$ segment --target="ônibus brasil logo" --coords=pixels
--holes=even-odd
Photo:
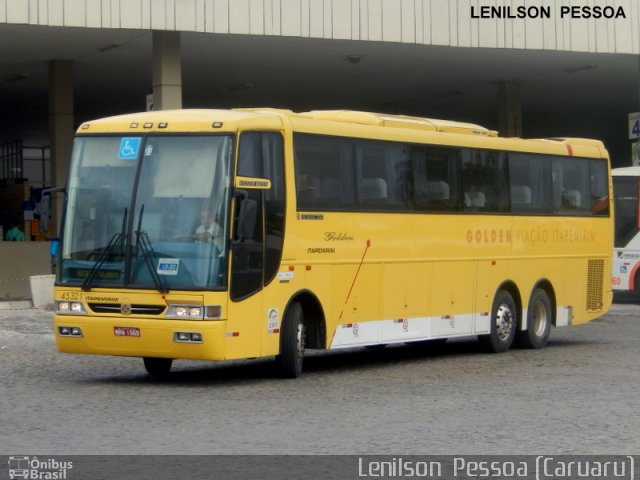
[[[12,480],[16,479],[35,480],[67,480],[67,471],[73,468],[72,461],[60,461],[52,458],[42,459],[38,459],[38,457],[18,456],[10,456],[8,461],[9,471],[9,478]]]

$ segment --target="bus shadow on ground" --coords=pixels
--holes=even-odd
[[[297,381],[303,381],[306,375],[351,373],[355,371],[376,370],[388,368],[396,368],[399,363],[408,366],[417,362],[438,362],[455,359],[459,357],[488,356],[498,356],[486,352],[474,337],[439,344],[417,342],[390,345],[386,347],[378,346],[372,348],[360,347],[351,349],[327,351],[309,351],[304,360],[304,369],[301,376]],[[258,359],[223,362],[190,362],[185,365],[182,361],[177,361],[172,372],[165,377],[152,377],[146,374],[140,361],[141,374],[129,375],[106,376],[84,380],[93,383],[145,384],[171,386],[236,385],[248,382],[270,381],[277,380],[278,376],[272,357]],[[547,348],[554,349],[578,348],[587,345],[599,345],[606,343],[601,340],[581,339],[552,339]],[[517,355],[534,351],[515,348],[502,355]],[[540,350],[541,355],[545,350]]]
[[[427,361],[473,354],[483,354],[482,350],[475,340],[430,345],[402,344],[371,348],[362,347],[328,351],[308,351],[304,359],[304,368],[299,381],[304,379],[306,374],[349,372],[366,369],[392,367],[401,362],[406,363]],[[132,376],[122,374],[88,378],[83,381],[91,383],[100,383],[177,385],[236,384],[248,381],[277,380],[278,376],[275,366],[274,357],[221,362],[195,362],[176,361],[170,374],[163,377],[153,377],[145,374],[141,359],[131,359],[140,367],[140,374]]]

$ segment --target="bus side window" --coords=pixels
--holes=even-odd
[[[482,150],[462,149],[462,180],[466,210],[493,213],[509,211],[510,195],[508,187],[506,154],[503,152]]]
[[[297,204],[297,210],[320,211],[339,211],[352,210],[354,206],[353,155],[353,144],[343,138],[305,134],[294,134],[295,165]]]
[[[551,161],[550,157],[525,153],[513,153],[508,153],[511,211],[515,213],[534,213],[547,214],[552,212],[552,184]]]
[[[338,178],[329,177],[325,177],[319,182],[320,186],[318,199],[324,202],[329,203],[339,203],[340,197],[340,183]]]
[[[457,177],[459,165],[459,149],[432,147],[414,147],[411,152],[412,170],[411,187],[413,208],[420,211],[455,211],[460,209],[458,190],[459,181]]]
[[[554,160],[554,173],[557,177],[558,183],[560,190],[560,204],[555,213],[570,215],[589,215],[591,207],[590,196],[590,161],[584,159],[563,157],[556,157]]]
[[[373,201],[384,200],[388,198],[387,187],[387,182],[383,178],[377,177],[371,178],[362,178],[360,186],[360,200],[365,202],[368,201]]]
[[[358,140],[353,142],[355,149],[355,167],[357,182],[356,188],[358,195],[358,208],[367,211],[378,211],[401,210],[406,208],[406,185],[399,182],[407,182],[408,176],[402,172],[408,167],[409,149],[405,144],[386,142]]]
[[[602,160],[594,160],[596,159],[590,161],[591,165],[591,213],[594,215],[609,216],[609,195],[608,188],[607,163]]]

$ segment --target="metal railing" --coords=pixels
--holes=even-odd
[[[22,179],[24,170],[24,162],[23,145],[21,140],[9,142],[0,145],[0,180],[5,181],[11,179]]]
[[[44,186],[49,184],[48,180],[49,174],[49,168],[47,164],[49,160],[49,147],[24,146],[22,140],[18,140],[0,144],[0,186],[14,183],[13,181],[26,179],[27,176],[36,178],[28,178],[31,184]],[[38,174],[34,174],[37,170],[34,169],[33,162],[40,162],[40,168]],[[26,169],[26,162],[29,162],[30,167]]]

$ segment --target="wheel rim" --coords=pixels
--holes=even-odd
[[[543,302],[537,301],[533,307],[532,318],[532,323],[531,328],[535,335],[535,336],[540,337],[544,334],[549,319],[548,314],[546,307]]]
[[[496,333],[499,340],[503,342],[507,340],[511,334],[513,327],[513,315],[511,310],[508,305],[503,304],[497,309],[496,316]]]

